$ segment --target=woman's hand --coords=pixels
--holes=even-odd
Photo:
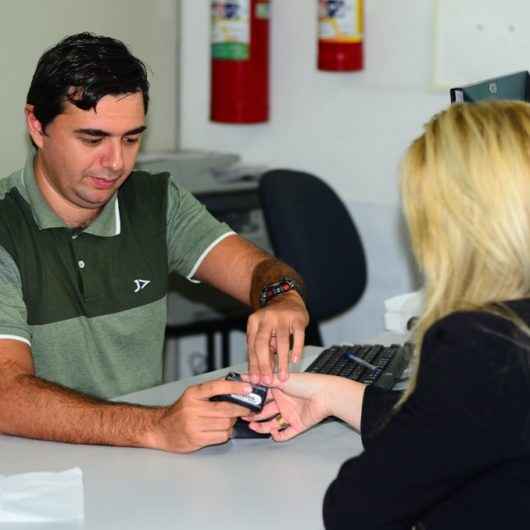
[[[259,433],[270,433],[274,441],[286,441],[303,432],[329,416],[336,416],[350,424],[354,428],[359,429],[365,385],[340,377],[322,374],[302,373],[292,373],[287,381],[280,381],[276,376],[270,390],[270,399],[259,414],[252,414],[243,418],[250,422],[250,428]]]

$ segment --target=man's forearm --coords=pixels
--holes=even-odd
[[[153,408],[121,403],[113,403],[93,398],[49,382],[29,374],[19,374],[10,380],[8,384],[1,385],[0,402],[0,433],[62,442],[124,446],[152,447],[151,436],[155,424],[164,412],[163,408]]]
[[[250,297],[251,304],[254,309],[260,308],[259,299],[262,289],[266,286],[278,281],[281,277],[288,277],[296,281],[299,286],[303,288],[303,281],[299,274],[291,267],[278,259],[271,257],[258,263],[254,269],[252,277]]]

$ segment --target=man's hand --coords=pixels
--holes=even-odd
[[[4,339],[0,342],[0,433],[61,442],[152,448],[181,453],[193,451],[208,445],[226,442],[230,438],[235,420],[239,417],[249,414],[249,408],[227,402],[212,402],[208,398],[222,394],[249,394],[252,386],[247,382],[216,380],[189,387],[172,406],[152,407],[119,402],[110,402],[89,396],[36,377],[33,372],[32,353],[24,342]]]
[[[195,277],[199,280],[206,282],[242,302],[251,305],[255,311],[249,318],[247,326],[247,345],[249,357],[249,368],[253,383],[270,383],[275,365],[274,356],[277,352],[279,373],[282,380],[287,378],[291,335],[293,340],[291,357],[294,362],[300,359],[304,342],[304,330],[310,320],[302,297],[294,290],[279,295],[271,299],[264,308],[260,308],[260,295],[263,288],[283,278],[294,279],[303,292],[304,288],[303,279],[289,266],[240,237],[233,235],[224,239],[209,252],[196,271]]]
[[[280,381],[286,380],[288,376],[288,361],[296,362],[300,360],[304,344],[305,329],[309,321],[309,316],[302,298],[296,291],[290,291],[274,298],[263,308],[257,310],[249,317],[247,325],[247,341],[249,372],[252,383],[272,384],[275,364],[275,355],[277,355],[278,368]],[[291,348],[291,335],[292,337],[292,351]]]
[[[222,394],[248,394],[251,390],[249,383],[220,380],[215,380],[189,387],[173,405],[162,409],[151,431],[147,437],[147,445],[151,447],[177,453],[188,453],[209,445],[224,443],[231,438],[233,426],[237,418],[249,414],[248,408],[227,402],[210,402],[211,397]]]

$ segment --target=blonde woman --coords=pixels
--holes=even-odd
[[[289,427],[280,432],[277,419],[251,424],[253,430],[270,432],[276,441],[288,440],[328,416],[337,416],[362,432],[365,453],[344,463],[324,498],[324,520],[327,529],[408,529],[414,526],[431,529],[479,529],[524,528],[530,525],[530,159],[530,105],[520,102],[488,102],[453,106],[433,118],[407,152],[402,165],[402,195],[414,253],[425,280],[426,308],[416,328],[416,371],[405,393],[387,392],[337,377],[312,374],[294,374],[271,390],[274,398],[255,420],[271,417],[279,412]]]

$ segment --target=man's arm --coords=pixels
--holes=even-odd
[[[274,352],[278,353],[279,374],[281,379],[287,379],[291,335],[293,337],[292,360],[296,361],[300,358],[304,343],[304,330],[310,320],[302,297],[293,290],[275,297],[263,308],[259,308],[259,297],[263,287],[277,281],[284,276],[292,278],[303,286],[303,281],[291,267],[263,251],[239,236],[233,235],[223,240],[210,251],[199,267],[195,276],[244,303],[250,304],[255,311],[249,318],[247,326],[247,343],[249,359],[249,370],[252,382],[256,383],[261,380],[266,383],[271,383],[274,364]]]
[[[76,443],[145,447],[175,452],[189,452],[211,444],[221,443],[229,439],[236,417],[249,413],[247,409],[230,403],[208,401],[212,395],[249,392],[250,387],[244,383],[225,381],[213,381],[188,388],[175,404],[167,407],[148,407],[123,403],[113,403],[90,397],[39,378],[35,376],[30,348],[25,343],[14,340],[0,340],[0,433],[47,440]]]

